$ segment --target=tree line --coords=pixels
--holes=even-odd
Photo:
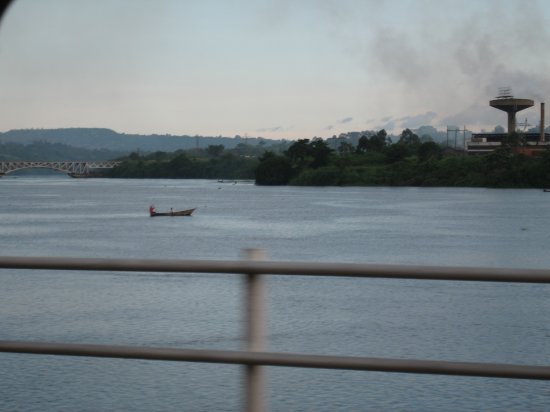
[[[405,129],[399,137],[397,142],[392,144],[384,129],[360,137],[356,146],[346,141],[342,141],[336,150],[329,147],[326,142],[319,138],[298,140],[282,153],[278,154],[267,151],[261,157],[255,174],[256,184],[262,185],[353,186],[456,186],[479,187],[550,187],[550,151],[545,151],[538,157],[528,157],[514,150],[522,144],[521,136],[511,135],[500,148],[487,155],[467,156],[465,152],[452,150],[427,139],[421,139],[409,129]]]
[[[113,169],[108,176],[119,178],[193,178],[216,179],[254,179],[254,173],[259,161],[258,159],[259,153],[263,153],[263,149],[251,145],[241,144],[227,151],[223,145],[211,145],[204,149],[178,150],[174,152],[167,152],[159,151],[148,154],[142,154],[133,151],[129,156],[118,159],[123,162]]]
[[[258,145],[239,144],[235,148],[227,149],[222,145],[211,145],[204,149],[199,148],[172,152],[157,152],[146,154],[135,152],[121,159],[122,163],[111,171],[110,177],[131,178],[194,178],[217,179],[254,179],[257,185],[349,186],[452,186],[475,187],[550,187],[550,151],[543,151],[540,156],[532,157],[521,154],[515,149],[523,144],[522,136],[510,135],[499,149],[486,155],[468,156],[463,150],[458,151],[436,143],[427,138],[421,138],[408,128],[398,136],[389,137],[385,130],[367,132],[352,144],[350,140],[342,139],[336,148],[331,148],[325,139],[318,138],[297,140],[278,151],[273,151]]]

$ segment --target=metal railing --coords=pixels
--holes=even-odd
[[[550,270],[384,265],[337,263],[306,263],[265,261],[262,250],[247,250],[247,260],[233,261],[109,259],[26,257],[0,257],[0,269],[75,270],[81,271],[203,273],[230,274],[244,274],[246,278],[246,331],[247,351],[185,349],[110,345],[98,345],[0,340],[0,352],[156,360],[236,364],[244,365],[246,369],[246,411],[264,411],[262,366],[278,366],[426,374],[453,375],[502,378],[550,380],[550,366],[401,359],[278,353],[263,352],[264,330],[264,292],[261,279],[266,275],[292,275],[435,280],[531,283],[550,284]]]

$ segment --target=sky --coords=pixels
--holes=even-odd
[[[518,113],[518,121],[536,126],[540,120],[539,103],[550,97],[550,2],[543,0],[130,0],[15,0],[0,21],[0,130],[35,128],[91,127],[111,128],[119,133],[263,137],[272,139],[327,138],[344,132],[385,129],[392,134],[430,124],[439,130],[459,126],[475,132],[507,124],[505,113],[489,107],[489,101],[498,95],[499,88],[510,87],[514,97],[534,99],[535,107]]]

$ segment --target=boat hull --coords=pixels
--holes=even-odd
[[[194,211],[197,208],[194,208],[185,210],[180,211],[164,212],[154,212],[150,213],[151,218],[152,217],[163,216],[191,216]]]

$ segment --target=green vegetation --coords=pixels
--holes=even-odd
[[[12,142],[0,143],[0,161],[106,161],[122,155],[122,152],[111,151],[104,149],[88,149],[80,147],[75,147],[60,143],[52,143],[41,141],[37,141],[27,144],[16,143]]]
[[[261,157],[255,176],[258,185],[350,186],[452,186],[475,187],[550,187],[550,150],[537,157],[529,157],[515,152],[514,148],[522,143],[513,135],[504,146],[490,154],[482,156],[464,156],[463,152],[459,152],[447,149],[427,139],[421,139],[410,130],[406,128],[399,137],[399,141],[391,145],[384,130],[360,137],[356,147],[343,140],[337,150],[330,149],[322,139],[305,139],[295,142],[282,154],[267,152]]]
[[[211,145],[204,149],[180,150],[169,153],[160,151],[146,155],[142,155],[137,152],[133,152],[127,157],[121,159],[122,163],[113,169],[109,176],[123,178],[194,178],[217,179],[254,179],[254,172],[258,164],[258,146],[249,146],[241,143],[235,149],[225,150],[224,145]]]
[[[175,151],[135,152],[121,158],[121,152],[75,147],[66,144],[40,141],[25,144],[9,142],[0,143],[0,161],[35,160],[49,161],[64,160],[102,161],[117,158],[123,162],[110,173],[110,177],[133,178],[197,178],[234,180],[239,179],[255,179],[258,185],[349,186],[422,186],[507,187],[550,187],[550,150],[536,157],[527,157],[514,149],[525,145],[521,134],[513,134],[504,142],[504,146],[490,154],[482,156],[464,156],[463,152],[445,148],[424,135],[420,138],[408,128],[398,136],[388,136],[384,130],[363,132],[354,136],[342,135],[324,140],[320,138],[298,140],[292,143],[284,141],[275,145],[256,140],[250,144],[235,141],[232,147],[228,148],[222,144],[212,144],[204,148],[179,149]]]

